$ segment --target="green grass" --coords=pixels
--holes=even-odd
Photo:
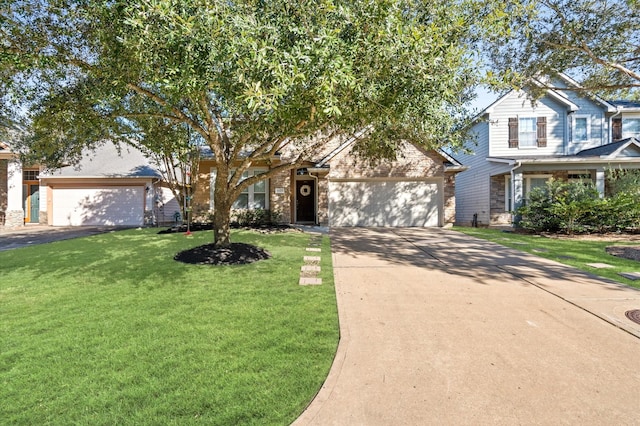
[[[129,230],[8,251],[0,253],[0,418],[2,424],[76,424],[97,425],[130,424],[208,424],[225,425],[248,424],[290,424],[313,397],[328,374],[338,342],[338,323],[328,236],[323,238],[322,286],[298,286],[300,269],[310,235],[300,233],[260,234],[249,231],[233,232],[232,241],[256,244],[270,251],[273,257],[250,265],[218,267],[186,265],[171,259],[178,251],[211,242],[212,232],[195,232],[192,238],[181,234],[157,235],[155,229]]]
[[[556,239],[537,235],[506,232],[497,229],[481,228],[455,227],[454,230],[516,249],[578,268],[578,269],[634,287],[640,288],[640,282],[627,279],[619,275],[620,272],[640,272],[640,262],[609,255],[605,250],[606,246],[619,245],[638,245],[638,243],[572,239]],[[586,265],[589,263],[605,263],[613,266],[610,268],[594,268]]]

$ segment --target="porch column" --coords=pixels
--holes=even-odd
[[[523,181],[523,175],[521,172],[517,172],[513,171],[515,172],[512,172],[513,208],[514,211],[523,205],[524,199],[523,194],[524,190]]]
[[[18,161],[12,160],[8,163],[7,178],[7,206],[5,222],[5,227],[16,227],[24,225],[23,194],[22,166]]]
[[[603,168],[599,168],[597,169],[596,170],[596,188],[599,194],[600,198],[603,198],[605,194],[605,171]]]

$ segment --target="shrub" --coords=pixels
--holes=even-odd
[[[231,211],[231,222],[236,225],[241,226],[253,226],[272,225],[280,222],[282,215],[280,212],[262,209],[240,209]]]
[[[539,232],[544,231],[555,232],[562,231],[570,234],[576,232],[583,232],[593,227],[593,223],[589,220],[592,216],[592,212],[597,210],[601,201],[597,191],[591,182],[567,182],[551,179],[545,187],[535,188],[531,191],[526,205],[517,210],[517,214],[523,217],[519,225],[524,228]]]

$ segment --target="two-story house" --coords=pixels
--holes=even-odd
[[[613,168],[640,169],[640,103],[626,102],[609,102],[597,97],[587,97],[574,90],[546,90],[544,96],[534,101],[529,94],[521,90],[511,90],[479,114],[472,130],[475,138],[465,146],[471,154],[459,153],[454,156],[469,169],[456,177],[456,223],[460,225],[477,224],[481,226],[511,224],[513,220],[512,212],[524,203],[532,188],[545,185],[549,178],[568,180],[592,180],[602,196],[606,190],[606,171]],[[559,88],[579,87],[577,82],[562,74],[553,86]]]

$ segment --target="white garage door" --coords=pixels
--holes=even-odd
[[[126,226],[143,226],[144,214],[144,202],[145,192],[143,186],[123,186],[121,187],[86,188],[53,188],[52,193],[52,225],[57,226],[87,226],[91,225]]]
[[[348,226],[427,227],[440,225],[441,203],[438,180],[431,181],[329,181],[329,226]]]

